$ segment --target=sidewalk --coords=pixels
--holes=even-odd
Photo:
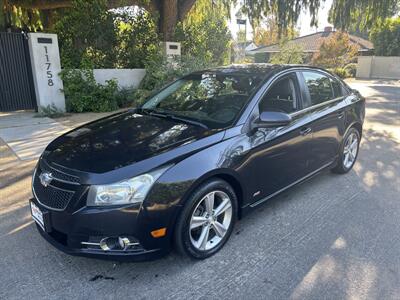
[[[16,112],[0,113],[0,170],[7,168],[5,166],[16,159],[24,161],[37,159],[49,143],[57,137],[66,132],[78,126],[116,112],[100,113],[92,113],[70,114],[60,118],[54,119],[46,117],[37,117],[37,113],[25,111]]]
[[[35,117],[35,112],[14,112],[10,113],[0,113],[0,137],[16,155],[21,160],[28,160],[37,159],[48,144],[58,136],[70,129],[47,117],[41,118]]]

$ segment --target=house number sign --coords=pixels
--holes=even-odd
[[[47,46],[44,46],[45,52],[45,57],[46,61],[45,63],[46,67],[46,71],[48,80],[47,84],[49,85],[47,86],[52,86],[54,85],[53,78],[52,80],[53,76],[51,69],[51,64],[48,53],[48,49]]]
[[[53,75],[53,73],[51,69],[52,64],[50,59],[48,46],[46,45],[42,46],[44,47],[45,63],[45,68],[47,80],[47,85],[50,86],[54,86]],[[50,38],[38,38],[38,43],[41,44],[52,44],[52,39]]]

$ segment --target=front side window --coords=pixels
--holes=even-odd
[[[182,118],[186,118],[203,124],[210,128],[223,128],[232,125],[249,99],[252,93],[260,83],[263,78],[260,74],[225,74],[221,72],[213,72],[207,71],[202,73],[195,73],[182,78],[149,99],[141,108],[144,110],[150,110],[159,113],[163,113]]]
[[[272,86],[262,98],[259,104],[259,112],[271,111],[278,112],[291,113],[297,110],[296,92],[295,85],[295,81],[294,77],[290,75],[291,76],[286,76],[280,79],[272,85]]]
[[[332,87],[330,79],[326,76],[322,74],[314,72],[302,72],[306,85],[308,88],[310,96],[310,101],[304,101],[307,102],[303,104],[304,108],[314,105],[316,105],[335,98],[334,96]]]

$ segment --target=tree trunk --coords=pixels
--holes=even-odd
[[[173,39],[174,32],[178,21],[183,20],[194,4],[196,0],[109,0],[106,5],[110,8],[132,5],[137,5],[146,9],[156,15],[159,11],[159,29],[162,36],[163,40],[169,40]],[[27,9],[38,9],[44,11],[56,10],[62,8],[68,8],[72,6],[72,0],[32,0],[28,1],[24,0],[10,0],[9,2],[16,6],[23,7]],[[1,6],[0,8],[0,28],[2,23]],[[6,0],[0,0],[0,5],[4,4]]]
[[[160,9],[160,31],[162,35],[163,40],[166,41],[171,41],[173,37],[176,25],[178,21],[178,0],[163,0]]]

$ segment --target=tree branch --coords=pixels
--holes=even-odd
[[[38,0],[27,1],[21,0],[10,0],[9,4],[28,9],[51,10],[63,8],[67,8],[72,7],[74,1],[70,0],[55,0],[57,1],[45,0],[46,1]],[[155,1],[131,0],[108,0],[107,3],[107,7],[111,9],[112,8],[116,8],[126,6],[136,5],[144,8],[152,12],[156,11],[157,7]]]
[[[189,12],[193,6],[196,1],[197,0],[180,0],[179,3],[178,10],[179,8],[178,16],[179,20],[183,20]]]

